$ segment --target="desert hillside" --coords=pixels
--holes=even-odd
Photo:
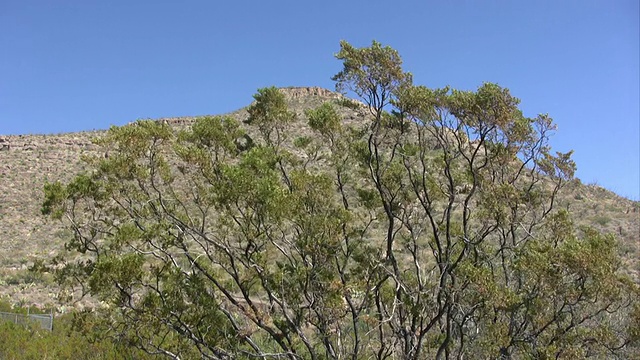
[[[105,131],[93,131],[50,135],[10,134],[0,135],[0,249],[0,296],[14,303],[29,304],[55,304],[57,296],[53,279],[27,270],[35,261],[48,259],[64,249],[65,230],[60,223],[45,219],[40,213],[43,196],[43,187],[46,182],[69,180],[72,176],[85,168],[81,157],[85,155],[107,156],[106,152],[92,142],[103,135]],[[576,179],[565,187],[560,197],[560,206],[568,209],[577,224],[595,227],[603,232],[615,234],[621,244],[620,248],[626,270],[638,278],[640,219],[640,203],[632,201],[595,185],[585,185]],[[344,122],[364,121],[369,112],[361,105],[345,98],[340,94],[316,87],[280,89],[285,93],[290,107],[300,118],[304,118],[304,110],[316,107],[327,101],[335,103]],[[166,122],[177,128],[190,126],[195,117],[157,119]],[[290,129],[292,137],[308,135],[309,131],[305,121],[299,121]],[[227,115],[243,120],[249,117],[245,108]],[[245,125],[249,135],[257,130]]]

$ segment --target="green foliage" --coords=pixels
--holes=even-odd
[[[373,41],[370,48],[356,48],[345,41],[340,41],[341,50],[336,54],[336,58],[343,61],[343,69],[331,79],[336,81],[338,91],[351,90],[364,99],[368,105],[379,111],[387,104],[393,91],[411,82],[411,74],[402,71],[402,61],[397,51],[388,46],[383,47],[379,42]]]
[[[205,148],[214,148],[214,150],[223,150],[229,152],[233,152],[237,150],[237,139],[241,138],[245,135],[244,131],[240,128],[240,124],[232,118],[215,116],[217,117],[207,117],[199,118],[193,125],[191,131],[180,133],[184,141],[198,145]]]
[[[258,93],[254,95],[255,102],[247,109],[249,116],[247,123],[258,127],[263,136],[268,143],[274,143],[279,145],[283,139],[284,134],[283,131],[285,125],[295,120],[295,113],[288,110],[285,97],[283,93],[275,87],[257,89]]]
[[[557,196],[576,170],[570,153],[551,155],[548,139],[555,127],[547,114],[527,119],[518,108],[519,100],[496,84],[484,83],[475,92],[414,86],[397,52],[376,42],[360,50],[343,41],[338,56],[345,68],[334,77],[338,88],[358,94],[372,112],[366,124],[346,125],[329,102],[305,112],[314,135],[286,138],[295,116],[277,88],[258,89],[247,123],[261,134],[249,147],[238,145],[248,134],[231,118],[201,118],[190,128],[176,133],[162,124],[145,122],[111,130],[101,142],[111,150],[109,158],[88,159],[94,170],[65,184],[47,184],[42,212],[66,221],[72,232],[66,247],[86,255],[81,258],[58,258],[54,268],[61,286],[81,288],[110,306],[77,316],[76,329],[97,329],[89,334],[114,334],[122,343],[169,357],[329,359],[386,358],[536,358],[631,357],[638,354],[638,285],[621,273],[616,240],[589,229],[576,229],[569,212],[557,209]]]
[[[143,352],[130,347],[126,344],[108,339],[97,341],[90,341],[90,338],[96,336],[97,329],[91,328],[85,328],[81,331],[75,330],[72,326],[75,314],[67,314],[55,317],[53,331],[43,330],[34,324],[29,326],[18,325],[8,321],[0,323],[0,359],[38,359],[91,359],[100,360],[129,358],[144,359],[152,357]],[[26,314],[26,309],[18,308],[12,308],[7,302],[0,302],[0,310]]]
[[[594,222],[602,226],[606,226],[611,220],[611,218],[607,216],[598,216],[594,218]]]
[[[332,103],[325,102],[319,108],[306,110],[305,113],[309,119],[309,126],[314,130],[318,132],[323,136],[332,139],[337,136],[341,129],[341,120],[338,114],[331,104]]]
[[[64,188],[62,184],[58,182],[54,183],[46,183],[44,187],[45,197],[46,200],[44,202],[41,211],[43,215],[50,215],[56,219],[60,219],[64,213],[63,209],[58,209],[54,212],[52,208],[54,204],[59,203],[65,200]]]
[[[357,110],[361,108],[361,104],[353,100],[346,97],[343,97],[336,100],[336,104],[343,107],[353,110]]]

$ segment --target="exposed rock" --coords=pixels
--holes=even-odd
[[[238,138],[234,141],[236,146],[237,146],[239,151],[244,151],[249,149],[255,145],[253,140],[248,134],[244,134],[243,137]]]
[[[290,99],[295,99],[306,98],[312,96],[322,97],[332,99],[338,99],[343,97],[343,95],[324,88],[318,87],[286,87],[279,90],[284,93],[284,95]]]

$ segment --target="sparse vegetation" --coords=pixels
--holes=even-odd
[[[612,219],[607,216],[597,216],[593,218],[593,222],[600,225],[600,226],[604,226],[603,227],[610,223],[611,220]]]
[[[55,317],[53,331],[44,330],[35,325],[26,327],[9,321],[0,321],[0,358],[6,360],[40,360],[44,359],[69,360],[81,359],[106,360],[111,359],[115,360],[136,358],[141,359],[151,358],[148,354],[121,343],[117,344],[108,339],[94,341],[98,335],[89,327],[84,327],[81,331],[72,327],[74,320],[74,314],[67,314]],[[5,301],[0,301],[0,311],[26,314],[28,309],[13,307]],[[31,308],[31,314],[38,310]]]
[[[338,106],[341,106],[349,109],[356,110],[360,109],[362,106],[362,104],[346,97],[345,97],[335,100],[335,101]]]

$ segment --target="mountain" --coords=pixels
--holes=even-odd
[[[0,296],[14,303],[45,305],[56,303],[57,294],[54,282],[50,276],[28,271],[34,262],[51,258],[64,249],[64,238],[70,234],[59,222],[48,220],[40,214],[43,197],[43,187],[46,182],[70,180],[74,175],[86,169],[81,157],[88,155],[109,156],[107,152],[92,142],[104,135],[105,130],[47,135],[0,135],[0,249]],[[586,185],[575,179],[563,188],[558,206],[568,209],[575,223],[579,225],[591,226],[603,232],[614,234],[620,242],[620,251],[625,263],[624,267],[635,279],[639,279],[640,231],[640,202],[635,202],[595,185]],[[312,134],[306,123],[304,111],[318,106],[327,101],[335,103],[343,121],[347,123],[365,121],[369,113],[364,105],[334,92],[316,87],[281,88],[287,99],[290,109],[295,112],[299,120],[288,130],[291,139]],[[190,126],[196,117],[180,117],[159,119],[177,129]],[[241,120],[248,119],[248,111],[244,108],[225,115]],[[257,130],[251,125],[244,124],[249,135],[255,134]]]

